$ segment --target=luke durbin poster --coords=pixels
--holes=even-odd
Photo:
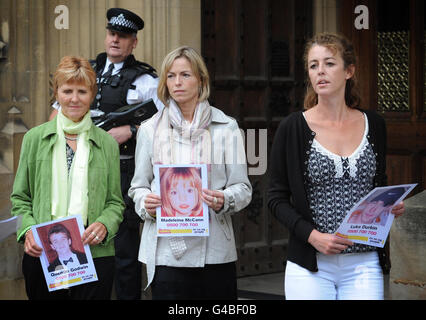
[[[417,184],[406,184],[404,185],[396,185],[384,187],[377,187],[359,201],[348,213],[342,223],[336,231],[336,235],[346,238],[354,242],[383,248],[393,222],[394,216],[391,212],[392,208],[406,197]]]

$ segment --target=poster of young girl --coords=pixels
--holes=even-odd
[[[207,178],[207,169],[206,165],[156,165],[153,172],[156,176],[157,185],[156,187],[161,198],[162,206],[157,208],[157,232],[158,236],[209,236],[209,224],[208,207],[202,200],[201,194],[203,188],[207,189],[208,185]]]

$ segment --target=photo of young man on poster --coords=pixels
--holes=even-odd
[[[385,191],[378,194],[373,194],[373,196],[362,205],[359,206],[359,209],[353,212],[348,220],[349,223],[364,224],[376,224],[385,225],[387,216],[391,207],[405,192],[406,188],[401,187],[397,187]]]
[[[51,248],[56,252],[57,256],[53,261],[49,261],[48,271],[51,272],[56,270],[60,270],[66,268],[74,268],[84,264],[88,263],[88,261],[85,253],[77,250],[73,248],[73,240],[70,231],[62,224],[59,223],[54,225],[49,229],[48,236],[48,240]]]
[[[358,201],[348,213],[336,231],[335,234],[341,237],[349,239],[353,242],[375,246],[383,248],[386,241],[395,216],[390,213],[393,207],[399,203],[409,194],[416,184],[399,185],[382,187],[377,187],[364,197]]]
[[[37,245],[43,249],[40,259],[41,265],[49,292],[68,288],[89,282],[98,281],[98,278],[89,246],[83,244],[82,235],[84,231],[82,220],[80,215],[66,217],[32,226],[32,231]]]

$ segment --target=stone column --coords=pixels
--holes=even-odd
[[[32,65],[37,65],[36,57],[38,53],[42,54],[39,46],[38,37],[31,37],[32,24],[43,25],[43,18],[38,10],[33,6],[31,1],[22,1],[2,0],[0,6],[0,123],[0,221],[9,218],[11,205],[9,199],[13,184],[14,176],[18,165],[20,148],[23,136],[27,129],[27,123],[34,123],[39,116],[34,111],[38,107],[35,93],[43,89],[37,74],[33,72]],[[2,259],[0,263],[0,299],[6,298],[13,299],[25,298],[21,272],[22,246],[16,243],[16,237],[12,235],[0,243],[0,255]]]
[[[313,33],[326,32],[339,32],[339,23],[338,19],[339,19],[338,13],[340,4],[338,0],[314,0],[313,3]]]
[[[21,145],[23,137],[27,130],[21,119],[22,113],[13,105],[9,110],[6,117],[7,122],[0,132],[0,205],[0,220],[4,220],[10,218],[10,212],[11,206],[10,199],[10,195],[13,185],[14,176],[17,170]],[[4,298],[13,299],[20,299],[25,297],[21,271],[21,263],[23,251],[21,246],[16,241],[16,235],[12,235],[0,243],[0,255],[2,259],[0,263],[0,299]]]
[[[403,216],[394,220],[390,235],[391,243],[391,259],[392,267],[390,275],[390,281],[387,299],[398,300],[405,300],[409,299],[416,300],[426,300],[426,227],[426,190],[404,201],[406,210]]]

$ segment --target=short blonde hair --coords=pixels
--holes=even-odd
[[[56,70],[54,74],[53,83],[53,93],[56,98],[59,87],[66,83],[73,82],[81,83],[87,86],[90,90],[92,94],[92,97],[94,97],[97,91],[96,74],[88,60],[84,58],[75,56],[64,56],[58,65]]]
[[[161,67],[160,74],[159,82],[158,86],[157,91],[158,98],[162,101],[165,106],[168,106],[170,98],[171,97],[167,87],[167,74],[171,68],[174,61],[179,58],[183,57],[187,59],[191,66],[192,71],[200,82],[200,88],[199,93],[198,100],[201,101],[207,100],[210,94],[210,81],[208,71],[203,59],[193,48],[187,46],[183,46],[174,50],[167,55],[164,59]]]

